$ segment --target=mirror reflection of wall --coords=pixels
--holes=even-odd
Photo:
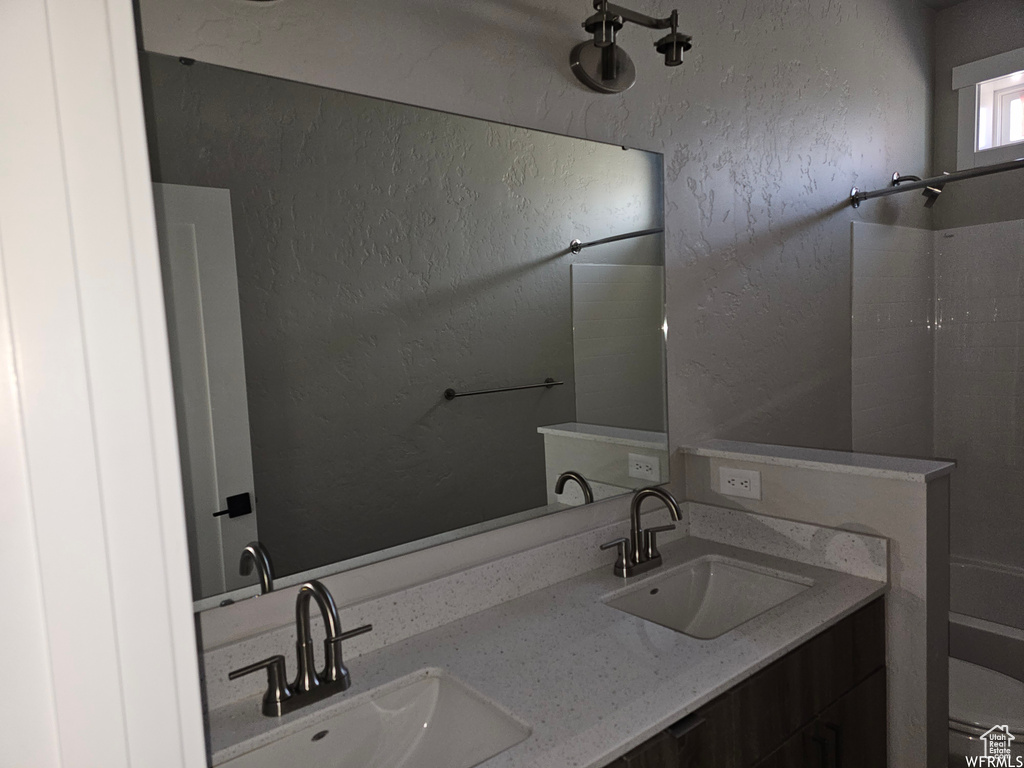
[[[572,266],[573,351],[576,385],[576,408],[578,421],[591,424],[666,432],[666,407],[664,393],[664,271],[662,267],[616,264],[578,264]],[[661,248],[660,238],[646,238],[648,248]],[[648,260],[655,261],[657,256],[652,254]]]
[[[576,422],[542,426],[548,482],[548,502],[578,505],[587,500],[577,484],[567,483],[562,494],[555,493],[555,483],[562,472],[571,468],[586,477],[593,497],[598,500],[619,495],[635,487],[668,481],[664,353],[667,328],[664,317],[664,271],[662,267],[630,264],[575,263],[571,269]],[[649,237],[601,246],[605,247],[662,249],[661,237]]]
[[[224,190],[230,194],[258,533],[281,577],[521,515],[555,511],[573,500],[553,498],[541,426],[586,423],[664,433],[663,237],[653,235],[570,253],[570,239],[590,240],[663,226],[661,155],[500,125],[229,69],[145,54],[143,73],[154,180],[164,184]],[[599,339],[602,312],[622,311],[631,301],[650,327],[641,350],[625,336],[630,318],[607,316],[615,332]],[[542,382],[551,376],[563,385],[445,401],[445,389],[476,390]],[[616,276],[587,304],[580,280],[604,267]],[[624,455],[614,485],[616,493],[651,482],[628,475]],[[218,518],[222,532],[238,520]],[[222,488],[219,509],[233,489]],[[195,509],[192,518],[219,510]]]

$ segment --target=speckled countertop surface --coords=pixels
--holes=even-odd
[[[915,482],[928,482],[951,473],[957,465],[954,461],[920,459],[862,453],[712,439],[698,445],[681,449],[684,453],[705,457],[738,460],[771,465],[784,466]]]
[[[629,587],[660,578],[675,566],[702,555],[717,554],[814,580],[813,587],[716,639],[701,641],[608,607],[601,598],[624,587],[608,566],[531,593],[359,657],[349,664],[354,686],[349,691],[279,719],[262,717],[258,696],[210,712],[211,745],[214,765],[314,724],[366,698],[371,690],[426,668],[441,669],[513,713],[533,729],[527,739],[480,765],[490,768],[566,768],[570,766],[603,766],[886,591],[884,583],[691,537],[663,546],[664,566],[629,582]]]

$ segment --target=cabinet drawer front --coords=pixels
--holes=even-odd
[[[756,768],[887,768],[887,726],[886,671],[880,669],[832,704],[816,719],[788,739],[768,757],[756,764]]]
[[[884,601],[879,599],[821,633],[698,711],[705,723],[695,734],[696,744],[689,744],[691,758],[678,764],[684,768],[748,768],[780,746],[791,736],[813,721],[819,713],[885,665],[885,623]]]
[[[884,600],[880,598],[811,639],[729,691],[612,763],[608,768],[749,768],[767,758],[763,768],[883,768],[885,749],[885,621]],[[883,762],[878,762],[877,749],[881,743]]]
[[[817,720],[820,730],[819,737],[828,747],[825,753],[835,755],[834,761],[825,763],[825,768],[887,768],[887,714],[886,671],[882,669],[876,672],[825,710]]]
[[[678,768],[680,761],[676,741],[667,730],[661,732],[612,763],[608,768]]]
[[[743,736],[739,741],[736,766],[748,766],[780,745],[791,735],[812,721],[816,715],[885,665],[884,602],[878,600],[813,638],[737,687],[727,694],[729,717]]]

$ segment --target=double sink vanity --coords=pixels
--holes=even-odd
[[[594,545],[626,532],[620,523],[510,557],[453,575],[462,590],[489,590],[497,579],[515,580],[552,556],[575,562],[580,573],[348,659],[351,689],[275,718],[262,715],[260,695],[249,695],[209,711],[213,766],[263,768],[297,764],[330,768],[425,768],[611,766],[615,768],[770,765],[833,767],[853,759],[864,768],[885,764],[884,540],[790,522],[784,536],[804,546],[779,548],[779,525],[756,515],[685,504],[678,530],[664,532],[660,566],[626,579],[614,573],[612,558]],[[414,588],[351,608],[345,614],[371,623],[382,606],[395,613],[447,612]],[[747,545],[760,529],[765,534],[754,550],[729,545],[739,528]],[[451,605],[460,597],[441,585],[436,600]],[[223,671],[208,663],[208,686]],[[714,523],[718,512],[730,522]]]

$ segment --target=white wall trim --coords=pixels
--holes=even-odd
[[[35,532],[36,553],[26,552],[15,595],[0,597],[0,610],[24,624],[17,602],[32,594],[38,619],[26,622],[26,636],[47,659],[29,667],[37,687],[52,679],[52,698],[36,696],[3,719],[4,760],[36,738],[39,760],[16,765],[197,768],[206,764],[171,385],[131,3],[99,0],[21,0],[0,6],[0,102],[14,119],[0,122],[0,306],[0,424],[15,425],[0,454],[0,476],[22,480],[0,486],[5,531]],[[22,655],[4,655],[15,665],[27,664]]]
[[[5,727],[0,731],[5,757],[12,765],[50,768],[60,765],[52,666],[46,626],[38,547],[26,461],[25,436],[21,420],[7,298],[4,283],[3,234],[0,230],[0,437],[0,517],[3,533],[0,537],[0,583],[20,586],[7,591],[0,603],[6,615],[18,617],[15,631],[0,632],[0,658],[19,661],[8,666],[6,683],[19,695],[0,698],[0,723],[10,727],[10,734]]]
[[[952,71],[952,90],[958,90],[968,87],[1018,71],[1024,70],[1024,48],[1020,48],[966,64],[954,67]]]

